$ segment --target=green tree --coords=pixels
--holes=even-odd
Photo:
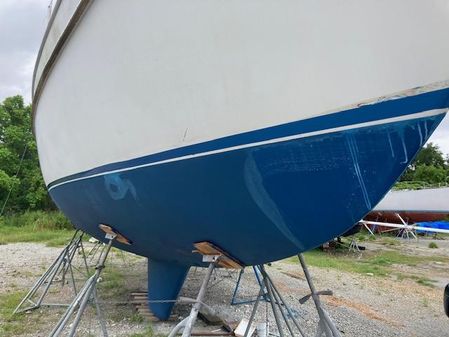
[[[5,204],[4,212],[9,212],[22,211],[30,209],[49,209],[54,207],[49,197],[40,171],[37,153],[37,147],[31,129],[31,105],[25,105],[22,96],[14,96],[5,99],[0,105],[0,212]]]
[[[432,143],[428,143],[418,154],[413,164],[416,166],[424,165],[438,167],[445,167],[445,161],[442,153],[437,145]]]
[[[421,149],[415,159],[404,173],[400,179],[400,181],[420,181],[433,184],[447,183],[447,177],[449,173],[449,169],[447,164],[447,160],[445,160],[437,144],[429,143]]]
[[[431,166],[425,165],[418,165],[414,173],[414,181],[420,181],[425,182],[431,184],[439,184],[446,183],[447,176],[447,172],[444,168],[440,167]]]

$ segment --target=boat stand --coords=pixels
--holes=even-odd
[[[284,323],[290,335],[294,337],[298,336],[297,332],[304,337],[306,336],[299,323],[295,318],[293,313],[285,301],[282,295],[273,283],[271,278],[266,271],[264,265],[260,265],[256,267],[262,275],[262,282],[258,296],[253,306],[250,318],[245,330],[244,337],[250,337],[252,332],[254,329],[254,319],[259,305],[264,293],[266,293],[268,298],[267,302],[269,302],[273,313],[278,332],[280,337],[284,337],[285,333],[283,323]],[[268,320],[264,323],[268,324]],[[268,331],[267,327],[265,331]]]
[[[352,236],[350,244],[348,249],[350,252],[359,253],[361,252],[361,250],[355,238],[353,237]]]
[[[167,337],[173,337],[177,335],[179,331],[183,329],[182,337],[190,337],[199,312],[203,302],[208,284],[212,275],[212,273],[215,267],[216,260],[219,256],[213,256],[214,261],[210,262],[207,270],[206,275],[203,280],[202,284],[194,304],[188,317],[187,317],[180,322],[175,327],[170,333]]]
[[[106,233],[105,237],[108,242],[103,248],[100,255],[99,260],[97,264],[95,274],[90,277],[86,282],[71,304],[69,306],[52,331],[49,336],[52,337],[61,336],[64,330],[68,324],[70,319],[78,307],[78,310],[75,317],[70,327],[68,337],[74,337],[83,314],[89,302],[94,302],[98,319],[100,324],[103,336],[108,337],[105,321],[97,299],[97,284],[101,273],[105,267],[105,262],[112,247],[113,242],[116,241],[126,244],[131,244],[131,242],[109,226],[105,225],[98,226]]]
[[[89,263],[96,264],[93,262],[98,252],[100,252],[104,245],[104,243],[100,241],[95,239],[94,241],[94,245],[89,251],[86,256],[86,259],[88,259]]]
[[[208,268],[195,301],[191,300],[194,302],[189,316],[184,319],[175,326],[168,336],[169,337],[175,337],[182,329],[182,337],[190,337],[192,334],[192,330],[197,318],[199,312],[202,306],[209,308],[203,301],[205,296],[208,285],[214,271],[217,266],[230,269],[243,269],[242,265],[218,247],[208,242],[201,242],[194,244],[195,248],[194,252],[202,254],[204,263],[208,263]]]
[[[401,217],[399,213],[395,213],[395,214],[400,221],[402,222],[403,226],[404,226],[402,230],[400,230],[398,236],[400,235],[402,239],[405,239],[410,240],[410,236],[411,237],[416,240],[418,240],[417,236],[416,236],[414,228],[411,226],[409,226],[408,222],[407,222]]]
[[[398,235],[399,237],[399,234],[402,239],[410,240],[413,239],[417,241],[418,239],[417,235],[415,234],[415,230],[410,226],[409,225],[405,225],[403,229],[401,229]]]
[[[262,295],[266,292],[274,317],[276,326],[280,337],[285,337],[287,334],[294,337],[299,335],[306,337],[306,335],[299,323],[295,318],[292,311],[266,271],[263,265],[256,266],[261,273],[263,282],[260,288],[259,296],[254,304],[250,318],[246,327],[244,337],[250,337],[250,333],[254,330],[253,323]],[[331,295],[332,291],[316,291],[309,272],[303,257],[300,253],[298,256],[311,292],[310,294],[299,300],[301,304],[305,303],[309,298],[313,298],[318,314],[319,320],[315,337],[319,337],[323,336],[330,337],[341,337],[340,333],[321,304],[319,295]]]
[[[298,254],[299,261],[303,270],[308,284],[311,292],[311,294],[303,298],[300,302],[303,303],[309,298],[312,297],[316,307],[319,317],[319,321],[316,336],[322,336],[323,334],[327,337],[341,337],[340,333],[326,311],[321,304],[320,295],[332,295],[332,291],[317,291],[313,283],[308,269],[302,254]]]
[[[69,275],[75,296],[77,291],[73,269],[76,268],[73,264],[74,255],[79,251],[81,253],[87,277],[89,274],[89,270],[87,264],[84,248],[82,241],[84,233],[80,230],[76,230],[70,241],[55,260],[39,279],[35,283],[26,295],[15,309],[13,314],[19,313],[36,309],[42,306],[56,306],[61,307],[68,306],[68,304],[54,303],[43,302],[51,287],[54,283],[61,282],[62,288],[66,283],[67,276]],[[35,301],[34,299],[41,288],[42,291]],[[29,306],[25,306],[25,304],[30,304]]]
[[[359,224],[363,225],[366,230],[371,234],[369,235],[375,236],[374,232],[373,231],[368,225],[368,224],[363,221],[363,218],[360,223],[359,221]]]
[[[231,305],[236,305],[254,303],[257,299],[257,298],[246,300],[238,300],[237,298],[238,292],[243,274],[244,274],[245,269],[241,269],[239,273],[235,288],[233,294],[231,301]],[[255,277],[260,287],[262,286],[262,281],[261,279],[262,277],[256,266],[253,266],[252,268],[254,272]],[[268,301],[268,294],[264,292],[261,299],[265,301]]]

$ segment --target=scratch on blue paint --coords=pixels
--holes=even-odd
[[[423,144],[423,137],[422,133],[421,126],[422,125],[418,124],[418,129],[420,140],[420,146],[424,145]]]
[[[401,130],[400,129],[399,134],[401,141],[404,153],[404,161],[401,162],[401,164],[407,164],[409,160],[408,161],[408,156],[407,147],[405,141],[405,136],[403,130]]]
[[[424,122],[425,134],[425,139],[429,138],[428,137],[428,126],[426,122]]]
[[[351,133],[346,137],[352,161],[357,178],[359,182],[359,185],[361,189],[365,204],[368,209],[372,209],[372,207],[368,192],[361,171],[358,159],[358,151],[356,143],[354,139],[354,135]]]
[[[395,158],[395,154],[391,139],[391,136],[389,132],[387,132],[388,140],[391,152],[391,153],[392,158]]]

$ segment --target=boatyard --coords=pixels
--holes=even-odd
[[[316,250],[305,255],[318,290],[332,289],[333,296],[320,296],[343,336],[431,336],[439,337],[448,335],[449,323],[442,309],[442,290],[446,283],[449,270],[449,239],[433,239],[405,240],[386,236],[371,238],[367,233],[359,234],[359,244],[367,249],[360,252],[350,252],[345,248],[327,252]],[[61,247],[48,247],[43,243],[11,243],[0,245],[0,269],[2,273],[0,280],[0,325],[4,330],[3,336],[47,336],[63,311],[63,309],[44,307],[21,315],[11,316],[12,311],[29,288],[61,251]],[[148,318],[144,312],[139,313],[133,303],[131,294],[147,291],[146,259],[135,255],[114,250],[111,254],[100,283],[98,293],[108,329],[109,336],[131,336],[135,337],[166,336],[178,321],[189,314],[190,305],[177,304],[169,321],[161,323]],[[268,271],[308,334],[313,335],[317,317],[311,300],[302,305],[297,301],[309,292],[297,258],[288,258],[266,267]],[[204,301],[229,321],[239,321],[250,316],[252,304],[230,305],[239,272],[220,269],[215,271]],[[236,302],[254,299],[258,293],[259,287],[251,268],[246,268],[235,298]],[[181,297],[195,297],[206,270],[192,268],[181,293]],[[79,330],[80,336],[96,336],[100,333],[95,311],[87,311]],[[73,296],[68,280],[63,290],[58,283],[49,296],[52,301],[68,303]],[[201,319],[193,330],[215,332],[221,326],[205,324]],[[264,322],[266,301],[262,303],[255,322]],[[93,243],[85,242],[86,252],[93,247]],[[74,273],[77,277],[82,285],[82,273]],[[75,260],[74,265],[81,267],[81,260]],[[273,316],[269,314],[269,323],[274,325]]]
[[[167,337],[219,336],[256,337],[449,337],[449,118],[449,35],[449,6],[447,0],[293,0],[169,0],[2,0],[0,6],[0,163],[0,337],[74,337],[78,336]]]

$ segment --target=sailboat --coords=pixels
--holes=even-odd
[[[150,307],[159,319],[169,318],[173,303],[154,301],[175,299],[190,267],[203,265],[200,255],[192,251],[196,242],[209,242],[227,253],[242,265],[263,264],[311,249],[348,230],[382,199],[444,117],[449,105],[449,4],[443,0],[340,0],[228,0],[224,1],[174,0],[60,0],[55,2],[36,62],[33,81],[33,123],[43,175],[51,197],[76,227],[101,240],[105,237],[98,225],[106,224],[125,236],[133,244],[115,246],[148,258],[148,284]]]

